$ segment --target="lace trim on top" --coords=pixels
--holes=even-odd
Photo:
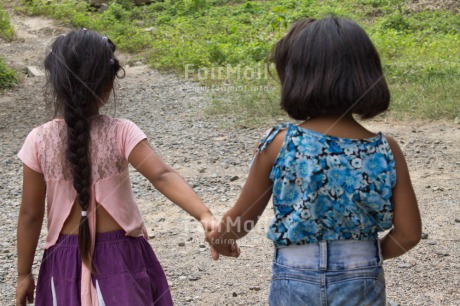
[[[117,133],[120,120],[101,115],[94,117],[91,121],[90,142],[89,149],[92,168],[92,180],[93,184],[99,181],[110,177],[120,173],[128,168],[128,163],[125,159],[120,149],[119,139]],[[55,119],[37,128],[38,155],[42,170],[46,180],[59,180],[72,181],[70,165],[66,157],[67,139],[67,128],[64,120],[60,119]]]

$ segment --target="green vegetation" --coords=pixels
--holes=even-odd
[[[15,34],[14,29],[11,24],[9,18],[9,16],[6,10],[0,5],[0,38],[1,38],[7,41],[11,41],[14,37]]]
[[[0,38],[10,42],[14,37],[14,30],[10,22],[8,13],[4,9],[0,4]],[[10,69],[5,65],[4,61],[0,56],[0,90],[10,87],[15,83],[17,79],[15,71]]]
[[[351,18],[363,26],[380,52],[385,72],[393,94],[393,113],[422,118],[454,118],[460,115],[460,16],[459,12],[413,10],[409,1],[387,0],[346,0],[342,1],[286,0],[251,1],[237,0],[167,0],[137,7],[127,0],[118,0],[110,2],[106,10],[101,12],[89,7],[86,1],[24,0],[26,13],[47,15],[70,23],[74,26],[90,28],[102,32],[113,40],[122,49],[146,58],[153,67],[164,70],[173,70],[183,77],[193,77],[214,89],[230,83],[232,89],[243,85],[243,91],[213,92],[213,101],[207,111],[212,114],[219,113],[243,119],[281,115],[277,103],[279,91],[276,81],[250,73],[245,77],[232,73],[212,76],[211,68],[226,67],[257,70],[267,58],[273,45],[289,28],[294,21],[308,17],[319,18],[331,14]]]
[[[10,69],[5,65],[4,61],[0,57],[0,91],[4,89],[8,88],[12,86],[16,83],[17,79],[17,77],[15,71]]]

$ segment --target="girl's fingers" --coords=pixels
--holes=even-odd
[[[215,250],[213,246],[210,246],[211,254],[211,255],[213,259],[213,260],[217,261],[219,258],[219,253]]]
[[[235,243],[230,246],[231,254],[232,257],[239,257],[240,253],[240,249],[236,243]]]
[[[28,292],[27,293],[27,298],[29,299],[27,299],[29,303],[33,303],[34,301],[34,291],[35,287],[33,283],[32,284],[29,288]]]

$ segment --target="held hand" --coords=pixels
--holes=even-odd
[[[33,303],[34,299],[34,291],[35,287],[34,278],[32,274],[31,273],[25,276],[19,276],[18,279],[16,291],[16,306],[23,306],[27,304],[27,302],[29,303]]]
[[[210,244],[211,255],[214,260],[219,260],[219,254],[230,257],[239,257],[240,253],[240,249],[239,248],[234,240],[230,241],[225,241],[225,243],[218,238],[220,222],[216,220],[214,216],[210,215],[200,220],[205,232],[205,237],[206,241]]]
[[[206,235],[206,239],[211,247],[211,253],[214,260],[218,260],[219,254],[225,256],[238,258],[240,255],[240,249],[237,244],[235,240],[230,240],[219,238],[219,233],[218,228],[216,231],[208,232]]]
[[[207,234],[214,231],[218,231],[219,223],[212,214],[208,214],[210,215],[207,215],[200,220],[201,225],[202,225],[206,236],[209,235]]]
[[[210,234],[215,231],[217,232],[218,231],[219,223],[215,218],[214,216],[210,215],[200,220],[200,221],[203,227],[205,234],[205,239],[209,242],[207,239],[208,235],[212,235]],[[218,260],[219,256],[219,254],[210,243],[210,247],[211,255],[214,260]]]

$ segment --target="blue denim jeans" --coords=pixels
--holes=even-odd
[[[298,246],[291,246],[275,249],[269,296],[269,305],[274,306],[322,305],[335,306],[360,305],[386,306],[385,282],[382,264],[382,258],[378,240],[363,241],[353,240],[337,240],[335,241],[326,241]]]

